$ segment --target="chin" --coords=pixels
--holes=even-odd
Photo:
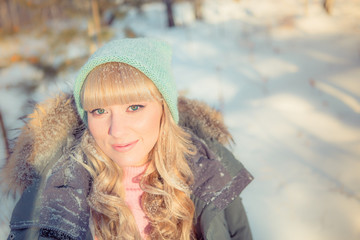
[[[127,167],[136,166],[140,166],[146,163],[139,160],[135,160],[134,162],[134,158],[127,159],[121,158],[123,159],[116,159],[115,162],[121,167]]]

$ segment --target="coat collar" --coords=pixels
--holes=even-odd
[[[62,149],[69,149],[76,143],[84,128],[82,122],[77,113],[73,96],[69,94],[62,93],[55,97],[36,105],[33,112],[27,116],[28,120],[22,128],[19,136],[16,140],[12,153],[1,170],[0,181],[5,187],[8,193],[20,191],[21,193],[42,170],[46,165],[49,160],[53,158],[55,154]],[[221,113],[202,102],[194,100],[190,100],[184,97],[179,97],[178,102],[178,106],[180,118],[179,125],[191,129],[198,137],[206,142],[211,141],[213,138],[222,144],[226,144],[233,140],[224,123]]]

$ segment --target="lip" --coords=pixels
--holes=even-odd
[[[135,141],[123,144],[114,144],[113,143],[112,148],[115,150],[119,152],[125,152],[129,151],[133,148],[134,148],[137,143],[140,140],[135,140]]]

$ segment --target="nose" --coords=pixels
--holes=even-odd
[[[118,138],[124,136],[125,136],[129,129],[129,124],[130,124],[129,120],[125,115],[118,113],[113,113],[111,117],[110,124],[108,132],[108,134],[116,138]]]

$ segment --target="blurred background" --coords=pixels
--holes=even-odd
[[[31,112],[33,104],[55,95],[60,91],[70,92],[78,69],[82,66],[91,53],[104,43],[112,39],[128,37],[155,37],[168,41],[173,47],[173,70],[180,94],[202,100],[223,113],[225,121],[234,137],[235,143],[229,147],[256,179],[241,193],[255,240],[340,240],[360,240],[360,0],[162,0],[47,0],[0,0],[0,166],[4,164],[11,142],[23,125],[21,118]],[[9,231],[8,223],[15,200],[0,195],[0,239],[5,239]]]

